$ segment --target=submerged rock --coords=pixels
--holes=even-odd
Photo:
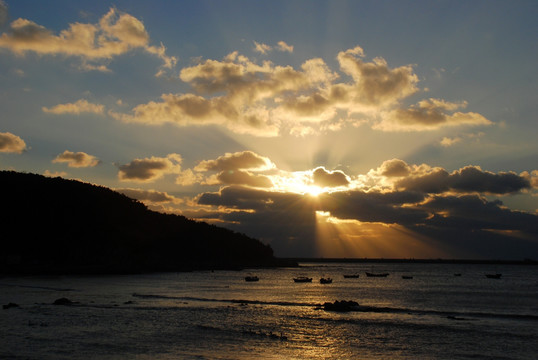
[[[19,307],[19,305],[15,303],[9,302],[11,303],[9,303],[5,305],[3,305],[3,309],[17,308]]]
[[[66,298],[58,298],[60,299],[56,299],[53,303],[53,305],[72,305],[76,303]]]
[[[330,302],[323,303],[323,309],[326,311],[335,311],[342,312],[358,310],[359,305],[357,302],[353,301],[347,301],[345,300],[339,301],[338,300],[332,303]]]

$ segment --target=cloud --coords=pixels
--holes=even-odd
[[[18,55],[23,55],[27,52],[33,52],[40,54],[74,56],[93,61],[113,58],[139,48],[160,58],[163,62],[163,67],[170,68],[176,63],[176,58],[165,55],[165,49],[162,44],[158,47],[149,45],[149,36],[142,22],[129,14],[120,12],[113,8],[112,8],[95,24],[74,23],[69,25],[68,29],[62,30],[57,36],[50,30],[30,20],[21,18],[14,20],[10,26],[10,32],[0,35],[0,48],[6,48]]]
[[[17,153],[19,154],[26,150],[27,148],[26,144],[23,139],[9,132],[4,133],[0,133],[0,152],[11,153]]]
[[[258,52],[262,54],[266,54],[268,52],[272,50],[272,47],[268,45],[254,41],[254,46],[255,44],[254,51],[257,52]]]
[[[182,201],[174,197],[165,192],[158,191],[154,190],[148,190],[128,188],[120,188],[114,190],[119,192],[129,197],[140,201],[152,203],[164,203],[173,202],[178,203]]]
[[[254,51],[265,55],[275,49],[278,51],[292,53],[294,49],[294,46],[290,45],[283,41],[279,41],[276,46],[272,46],[254,41]]]
[[[155,157],[140,159],[136,159],[127,164],[119,166],[119,172],[118,176],[121,181],[150,182],[157,180],[167,174],[180,173],[181,169],[180,166],[182,159],[179,154],[170,154],[165,157]]]
[[[279,51],[292,53],[294,51],[294,47],[293,45],[289,45],[283,41],[279,41],[277,44],[277,47],[276,47]]]
[[[401,177],[409,175],[410,171],[411,171],[409,165],[405,161],[398,159],[392,159],[383,162],[382,165],[378,169],[378,173],[383,176],[388,177]]]
[[[427,193],[441,193],[451,191],[464,193],[475,192],[490,194],[510,194],[519,192],[531,188],[530,181],[524,176],[518,175],[512,172],[501,172],[497,174],[490,172],[481,170],[479,166],[467,166],[449,174],[445,169],[439,168],[430,169],[424,173],[420,173],[401,179],[395,183],[396,188],[399,188]]]
[[[278,66],[269,61],[258,63],[234,51],[221,60],[201,60],[195,65],[180,69],[180,79],[192,86],[193,92],[161,95],[161,101],[153,101],[135,106],[129,114],[109,110],[109,115],[120,121],[153,124],[172,123],[181,126],[205,125],[216,124],[227,128],[232,132],[257,136],[275,136],[288,133],[298,136],[305,136],[323,131],[338,131],[348,124],[366,123],[376,129],[384,131],[416,131],[431,130],[446,126],[467,125],[491,125],[490,121],[478,113],[456,111],[467,106],[467,102],[450,102],[440,99],[425,99],[408,108],[401,108],[401,101],[418,92],[418,78],[411,65],[390,68],[385,59],[378,57],[366,62],[363,49],[359,46],[338,53],[337,58],[341,73],[346,77],[333,70],[320,58],[307,59],[298,70],[290,66]],[[273,48],[264,44],[255,43],[259,52],[267,52]],[[282,49],[286,48],[283,42]]]
[[[59,104],[50,108],[42,107],[42,111],[47,113],[58,114],[74,114],[78,115],[82,113],[89,113],[102,114],[104,110],[104,106],[99,104],[93,104],[84,99],[80,99],[73,103]]]
[[[216,178],[219,182],[219,183],[231,185],[242,185],[254,187],[269,188],[273,186],[272,182],[267,176],[261,175],[253,174],[247,171],[237,170],[228,170],[222,172],[218,174]]]
[[[242,151],[244,152],[228,153],[213,160],[205,160],[200,162],[195,168],[196,171],[204,172],[207,171],[219,171],[217,175],[209,179],[206,183],[211,184],[244,185],[246,186],[268,188],[273,186],[272,182],[266,175],[253,174],[252,171],[256,172],[274,169],[275,165],[267,158],[259,155],[251,151]]]
[[[68,167],[78,168],[89,167],[93,167],[97,166],[100,162],[96,157],[83,152],[73,152],[66,150],[63,153],[58,155],[52,162],[55,163],[67,163]]]
[[[343,172],[338,170],[332,171],[328,171],[322,167],[317,167],[313,172],[312,176],[314,185],[322,187],[333,187],[346,186],[350,183],[349,179]]]
[[[194,169],[198,171],[221,171],[246,169],[258,171],[266,170],[274,168],[275,166],[270,159],[259,155],[251,151],[246,151],[231,153],[226,153],[225,155],[221,156],[214,160],[205,160],[200,162]]]
[[[456,103],[452,103],[437,99],[430,98],[430,99],[420,101],[418,104],[406,109],[397,109],[386,112],[382,114],[382,120],[374,126],[377,129],[385,131],[415,131],[434,130],[446,126],[471,125],[471,126],[486,125],[490,125],[493,123],[480,114],[472,112],[465,113],[453,111],[459,108],[463,108],[467,106],[467,102]]]

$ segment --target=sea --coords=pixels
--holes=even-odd
[[[538,266],[528,265],[387,263],[301,263],[299,267],[229,271],[210,271],[98,276],[35,276],[0,277],[0,359],[141,359],[441,359],[538,359]],[[330,311],[322,305],[342,300],[358,302],[350,311]],[[292,279],[299,276],[311,277],[313,282],[297,283]],[[366,272],[390,274],[385,277],[367,277]],[[503,274],[500,279],[494,279],[484,276],[493,273]],[[245,276],[257,276],[260,281],[246,282]],[[320,284],[321,277],[333,279],[331,284]],[[359,278],[344,278],[351,274]]]

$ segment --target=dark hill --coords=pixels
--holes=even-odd
[[[276,262],[271,248],[259,241],[238,233],[201,222],[190,220],[182,216],[158,213],[147,209],[142,203],[107,188],[77,181],[0,170],[0,189],[1,199],[0,222],[1,230],[0,273],[10,274],[91,273],[126,273],[156,271],[182,271],[200,269],[224,269],[248,267],[273,266]]]

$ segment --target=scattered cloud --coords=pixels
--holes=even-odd
[[[350,183],[349,179],[343,172],[338,170],[332,171],[328,171],[323,167],[317,167],[313,172],[312,176],[314,185],[321,187],[333,187],[346,186]]]
[[[47,113],[58,114],[74,114],[78,115],[82,113],[88,113],[103,114],[104,110],[104,105],[89,103],[86,99],[81,99],[73,103],[59,104],[50,108],[42,107],[42,110]]]
[[[385,131],[415,131],[434,130],[446,126],[469,125],[473,126],[484,125],[490,125],[493,123],[480,114],[472,112],[465,113],[459,112],[453,112],[459,108],[463,108],[467,106],[467,102],[455,103],[447,102],[443,100],[430,98],[430,99],[420,101],[419,103],[407,109],[397,109],[386,112],[382,114],[382,120],[375,125],[375,128]]]
[[[156,203],[166,203],[170,202],[177,203],[181,203],[182,200],[168,194],[169,193],[153,190],[147,190],[131,188],[119,188],[114,190],[119,192],[129,197],[143,202]]]
[[[272,46],[254,41],[254,51],[259,53],[265,55],[272,51],[272,50],[276,50],[282,52],[287,52],[292,53],[294,49],[294,46],[290,45],[283,41],[279,41],[276,46]]]
[[[163,61],[163,67],[170,68],[174,66],[177,58],[166,55],[166,50],[163,45],[157,46],[149,45],[149,36],[142,22],[129,14],[120,12],[112,7],[108,12],[101,18],[97,24],[79,23],[73,23],[56,35],[50,30],[30,20],[21,18],[14,20],[10,25],[9,31],[0,35],[0,48],[6,48],[18,55],[23,55],[28,52],[32,52],[44,55],[54,55],[75,56],[83,59],[86,69],[89,70],[93,66],[100,71],[104,70],[103,65],[88,65],[85,61],[99,61],[113,58],[138,48],[158,57]]]
[[[0,133],[0,152],[11,153],[17,153],[19,154],[28,149],[27,148],[26,143],[20,137],[9,132]]]
[[[456,111],[467,106],[467,102],[453,102],[432,98],[423,100],[408,108],[401,108],[401,101],[418,92],[418,78],[410,64],[391,69],[385,59],[378,57],[366,62],[363,48],[358,46],[338,53],[337,58],[341,73],[334,71],[320,58],[307,59],[298,70],[290,66],[278,66],[267,60],[259,64],[236,52],[231,53],[222,60],[199,59],[197,64],[183,68],[180,72],[181,80],[191,85],[194,92],[175,94],[161,94],[161,101],[153,101],[135,106],[129,114],[109,110],[109,115],[120,121],[141,123],[154,125],[168,123],[184,126],[218,124],[234,132],[262,136],[273,136],[289,133],[300,137],[325,131],[336,131],[342,129],[346,124],[369,123],[373,128],[384,131],[414,131],[433,130],[444,126],[471,125],[492,125],[491,121],[477,113]],[[271,46],[255,42],[257,52],[264,53],[273,50]],[[278,47],[292,51],[291,47],[281,41]],[[350,81],[343,81],[342,73]]]
[[[97,166],[100,162],[96,157],[83,152],[73,152],[66,150],[63,153],[58,155],[52,162],[55,163],[67,163],[68,166],[74,168],[78,168],[93,167]]]
[[[243,152],[227,153],[225,155],[221,156],[214,160],[205,160],[200,162],[194,169],[198,171],[216,171],[241,170],[246,170],[246,169],[258,171],[273,169],[275,166],[270,159],[259,155],[251,151],[241,151]]]
[[[118,176],[121,181],[150,182],[157,180],[167,174],[176,174],[180,173],[181,169],[180,165],[182,161],[180,154],[170,154],[165,157],[155,157],[140,159],[136,159],[125,165],[119,165],[119,172]]]

